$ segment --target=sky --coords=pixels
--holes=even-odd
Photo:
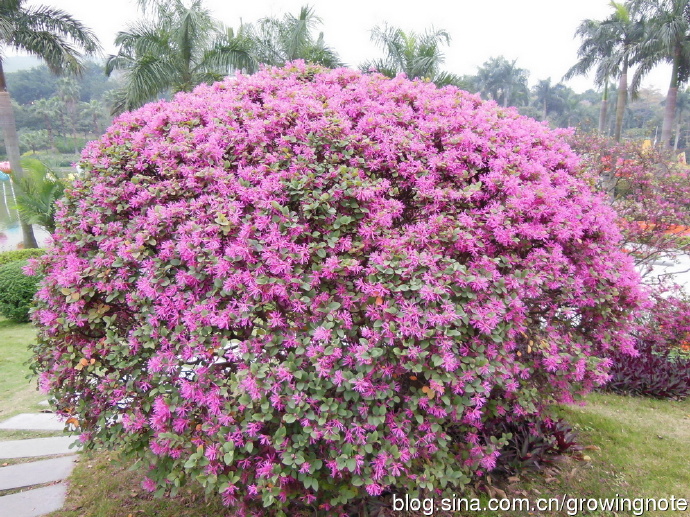
[[[385,22],[407,31],[423,32],[427,28],[445,29],[451,35],[451,45],[444,50],[445,62],[443,69],[460,75],[476,73],[478,67],[492,57],[502,55],[530,72],[529,84],[533,85],[540,79],[551,78],[554,83],[559,81],[570,66],[576,62],[579,39],[574,37],[577,26],[584,19],[605,19],[612,11],[608,0],[426,0],[411,2],[403,0],[247,0],[243,1],[221,0],[204,0],[204,4],[225,25],[237,28],[241,22],[254,22],[265,16],[298,13],[301,6],[308,2],[323,21],[321,29],[328,45],[336,50],[347,66],[356,67],[365,60],[381,56],[382,52],[370,41],[370,29]],[[47,4],[65,10],[94,30],[103,45],[106,55],[117,53],[113,42],[116,33],[140,17],[135,0],[29,0],[27,4]],[[665,94],[670,78],[670,66],[660,66],[643,81],[643,87],[655,88]],[[593,86],[591,78],[581,77],[566,82],[574,90],[581,92]]]

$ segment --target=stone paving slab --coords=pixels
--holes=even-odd
[[[65,428],[65,424],[57,415],[50,413],[23,413],[15,416],[1,423],[0,424],[0,429],[23,430],[52,430],[61,431]]]
[[[63,454],[73,454],[78,451],[77,447],[69,448],[72,443],[76,441],[76,436],[67,436],[63,437],[51,437],[21,440],[4,441],[0,443],[0,459],[7,459],[36,457]]]
[[[8,490],[40,484],[50,483],[63,480],[70,475],[75,465],[75,458],[72,456],[66,456],[57,458],[14,465],[0,468],[0,490]]]
[[[61,509],[64,504],[66,495],[67,487],[65,483],[58,484],[5,496],[0,497],[0,515],[8,517],[38,517],[57,510]]]

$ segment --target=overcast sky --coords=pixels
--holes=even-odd
[[[608,0],[428,0],[410,2],[395,0],[311,0],[310,4],[323,21],[322,29],[327,43],[338,52],[344,62],[353,67],[368,59],[382,54],[369,40],[371,27],[386,22],[406,30],[422,32],[431,26],[448,31],[452,38],[451,45],[445,49],[445,70],[459,74],[475,74],[478,67],[491,57],[502,55],[511,60],[517,59],[517,65],[530,71],[529,81],[532,86],[540,79],[550,78],[556,83],[576,60],[579,40],[574,38],[575,29],[583,19],[603,19],[612,12]],[[101,40],[107,54],[116,52],[113,42],[116,32],[122,30],[139,16],[135,0],[29,0],[30,4],[46,4],[62,8],[92,28]],[[237,27],[240,22],[254,22],[264,16],[298,12],[306,0],[205,0],[204,4],[226,25]],[[665,94],[670,77],[670,68],[664,66],[652,72],[642,86],[655,87]],[[589,78],[576,78],[567,83],[578,92],[593,86]]]

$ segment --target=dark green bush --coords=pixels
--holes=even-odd
[[[39,257],[45,253],[45,249],[35,248],[29,248],[31,249],[11,250],[13,251],[0,252],[0,266],[13,262],[26,260],[30,258]]]
[[[29,322],[29,310],[32,299],[37,290],[40,278],[37,276],[28,276],[23,273],[22,268],[27,265],[27,260],[11,262],[0,267],[0,313],[8,319],[17,322]]]

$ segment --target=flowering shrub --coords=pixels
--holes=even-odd
[[[58,212],[54,246],[35,268],[46,273],[33,318],[40,330],[34,358],[42,386],[56,396],[58,412],[79,421],[84,441],[122,447],[149,465],[146,489],[173,493],[190,478],[217,492],[241,515],[263,505],[280,515],[313,514],[316,506],[335,514],[353,500],[390,491],[458,490],[474,476],[493,468],[505,436],[486,441],[480,437],[485,422],[536,415],[546,403],[567,400],[606,381],[609,349],[631,350],[630,322],[642,299],[630,258],[619,249],[613,211],[572,173],[578,161],[562,139],[541,124],[456,89],[340,69],[332,71],[297,63],[195,90],[124,115],[81,157],[84,176],[70,187]]]
[[[686,348],[690,339],[690,300],[687,293],[674,283],[672,274],[656,278],[651,267],[657,261],[673,261],[681,255],[690,253],[690,176],[688,167],[678,162],[675,155],[659,149],[645,147],[642,142],[631,141],[618,143],[609,138],[579,132],[570,138],[570,143],[582,158],[580,171],[603,192],[618,214],[617,224],[623,236],[623,248],[631,254],[649,292],[652,303],[650,310],[642,314],[636,338],[640,348],[660,351]],[[646,362],[642,356],[638,359],[626,357],[625,363]],[[649,369],[643,363],[640,368]]]
[[[623,236],[623,246],[632,255],[644,278],[651,277],[651,265],[658,260],[672,260],[680,254],[690,254],[690,169],[677,161],[674,155],[664,150],[647,147],[639,141],[616,142],[609,138],[587,133],[577,133],[568,140],[572,147],[582,158],[580,169],[599,190],[603,191],[619,215],[617,223]]]

